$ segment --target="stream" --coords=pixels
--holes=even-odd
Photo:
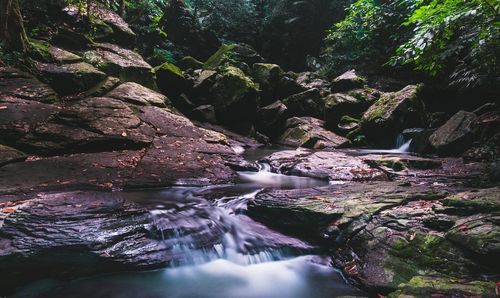
[[[236,184],[204,187],[175,187],[163,189],[124,191],[119,193],[126,199],[148,209],[156,229],[165,243],[172,247],[173,259],[169,266],[161,270],[107,274],[66,281],[47,279],[36,281],[14,294],[13,297],[191,297],[328,297],[364,295],[362,291],[349,284],[337,269],[332,267],[327,253],[314,245],[275,231],[253,220],[245,214],[247,204],[261,189],[268,188],[295,189],[325,186],[329,182],[310,178],[283,175],[271,172],[269,165],[260,163],[260,172],[239,172],[240,182]],[[256,161],[271,152],[264,150],[256,150],[245,154],[247,160]]]

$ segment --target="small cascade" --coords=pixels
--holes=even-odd
[[[409,153],[410,145],[412,141],[412,139],[406,140],[404,135],[400,133],[397,137],[396,140],[396,144],[395,153]]]

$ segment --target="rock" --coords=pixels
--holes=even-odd
[[[473,126],[477,116],[471,112],[461,111],[457,113],[442,126],[435,131],[429,138],[430,143],[434,150],[443,155],[448,154],[459,154],[464,152],[467,148],[471,147],[473,140]]]
[[[430,159],[413,156],[395,156],[387,155],[381,156],[373,155],[368,155],[362,158],[367,163],[379,167],[384,167],[388,169],[393,170],[397,172],[410,169],[423,170],[431,170],[441,168],[443,164],[442,160],[434,159]]]
[[[397,92],[383,94],[377,102],[366,111],[361,120],[361,127],[367,138],[374,144],[387,147],[392,145],[398,133],[403,129],[410,127],[425,127],[425,116],[423,104],[418,97],[418,86],[410,85]]]
[[[328,126],[333,128],[338,125],[342,116],[346,115],[353,116],[357,116],[364,112],[369,107],[372,102],[367,100],[365,97],[355,97],[348,94],[336,93],[328,96],[325,99],[324,118]]]
[[[154,129],[142,122],[126,104],[119,100],[101,97],[102,98],[88,98],[68,105],[55,114],[52,120],[46,123],[41,123],[19,140],[18,144],[28,152],[51,155],[55,153],[68,152],[94,152],[124,149],[132,149],[144,147],[150,144],[155,134]]]
[[[189,82],[178,67],[170,63],[165,63],[153,69],[156,76],[156,81],[159,89],[165,94],[173,97],[178,96],[182,93],[188,88]]]
[[[435,129],[427,129],[425,130],[420,131],[422,132],[414,133],[412,135],[412,140],[410,144],[409,151],[414,153],[421,154],[426,154],[432,152],[432,147],[430,143],[429,138],[435,131]]]
[[[76,63],[60,65],[40,63],[35,63],[36,70],[39,74],[41,79],[50,85],[55,91],[61,95],[68,95],[84,91],[90,89],[106,78],[106,74],[98,70],[88,63],[80,62],[81,63]]]
[[[34,55],[36,59],[43,62],[60,64],[81,62],[82,58],[77,55],[60,48],[53,46],[47,42],[35,40],[31,40],[30,43],[32,50],[32,55]]]
[[[90,9],[92,16],[102,21],[112,29],[112,35],[108,37],[105,37],[106,40],[110,40],[126,46],[135,43],[136,34],[132,31],[128,25],[118,14],[99,3],[91,2]]]
[[[442,202],[445,207],[449,207],[448,212],[458,213],[465,215],[471,215],[481,213],[492,213],[500,211],[500,192],[498,192],[499,188],[491,188],[473,192],[465,192],[450,196],[444,199]]]
[[[159,93],[136,83],[129,82],[120,85],[114,89],[110,92],[106,94],[106,97],[118,99],[123,101],[137,105],[153,105],[163,107],[171,106],[170,100],[165,96]]]
[[[179,48],[185,55],[189,55],[199,60],[204,61],[214,53],[221,45],[221,43],[215,34],[208,30],[203,29],[196,18],[191,12],[184,2],[185,1],[176,0],[170,1],[164,10],[160,23],[161,28],[167,35],[169,40]]]
[[[298,75],[298,76],[296,80],[297,83],[302,87],[307,90],[309,89],[313,89],[326,90],[330,88],[330,83],[323,79],[319,77],[314,73],[310,72],[305,72]]]
[[[0,145],[0,167],[10,163],[16,162],[23,161],[27,158],[27,155],[20,151],[13,148],[2,145]]]
[[[218,68],[223,68],[229,66],[239,68],[249,75],[251,71],[250,66],[254,64],[262,62],[263,58],[252,48],[248,45],[244,44],[225,44],[220,47],[218,51],[211,56],[204,64],[204,69],[209,69],[214,70]]]
[[[279,98],[278,90],[281,88],[280,83],[283,78],[284,74],[283,70],[278,65],[274,64],[258,63],[253,64],[252,77],[256,83],[258,83],[262,92],[261,94],[261,98],[264,103],[270,103]]]
[[[101,97],[115,88],[119,85],[121,84],[121,82],[119,78],[108,76],[108,77],[98,84],[92,88],[80,94],[76,94],[76,98],[95,97]]]
[[[204,122],[216,123],[217,121],[215,112],[215,108],[211,105],[203,105],[197,107],[191,111],[190,115],[193,119]]]
[[[202,70],[195,72],[195,74],[193,80],[193,94],[199,98],[207,97],[207,95],[210,91],[211,88],[215,83],[217,75],[217,72],[212,70]]]
[[[262,107],[258,110],[257,119],[257,128],[262,132],[271,137],[275,137],[280,134],[281,129],[284,125],[288,115],[287,107],[280,101],[277,101],[273,103],[264,107]]]
[[[259,100],[258,87],[254,82],[239,69],[229,65],[223,72],[218,75],[216,83],[211,89],[211,97],[213,101],[218,121],[221,123],[230,125],[236,129],[245,130],[248,125],[254,122]]]
[[[299,118],[295,117],[287,120],[285,127],[286,129],[284,133],[279,138],[278,143],[289,146],[311,148],[317,149],[346,147],[350,143],[349,140],[339,136],[332,132],[324,129],[324,121],[309,117],[303,117]]]
[[[135,82],[150,88],[156,89],[153,77],[152,68],[141,56],[133,51],[123,48],[113,44],[105,43],[96,44],[93,50],[85,52],[84,57],[85,61],[93,65],[109,75],[120,78],[124,82]]]
[[[307,116],[318,118],[322,118],[324,113],[324,109],[325,103],[318,89],[311,89],[301,93],[290,96],[282,100],[289,112],[289,115],[298,117]]]
[[[398,286],[398,290],[386,297],[393,298],[437,297],[438,296],[445,297],[492,297],[496,296],[495,291],[496,286],[494,281],[490,281],[463,279],[441,277],[437,276],[415,276],[409,281]]]
[[[49,86],[39,81],[31,75],[9,67],[0,67],[0,98],[10,97],[36,101],[43,103],[54,103],[57,99],[57,95]]]
[[[183,57],[178,63],[178,65],[181,69],[185,71],[190,69],[195,70],[203,68],[203,62],[201,62],[198,60],[190,56],[185,56],[187,57]]]
[[[364,86],[367,82],[363,77],[357,75],[355,71],[356,70],[350,70],[338,77],[333,80],[331,84],[331,91],[334,92],[343,92],[358,88],[363,88]]]
[[[57,34],[52,38],[51,42],[61,47],[77,51],[87,49],[93,42],[89,37],[84,34],[74,31],[65,27],[60,27],[62,28],[58,28]]]
[[[347,135],[352,132],[360,129],[359,122],[361,120],[352,117],[350,116],[346,115],[342,116],[337,126],[337,130],[343,135]]]
[[[272,167],[273,171],[289,175],[294,175],[315,178],[332,181],[365,181],[388,180],[387,176],[380,170],[372,168],[363,162],[361,158],[350,156],[342,152],[334,151],[328,151],[314,152],[303,150],[295,150],[293,151],[284,151],[275,153],[265,159]]]

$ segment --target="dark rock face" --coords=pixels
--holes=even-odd
[[[461,111],[456,114],[442,126],[435,131],[429,138],[431,146],[440,154],[458,154],[462,153],[471,146],[474,139],[473,132],[473,126],[477,117],[474,113],[470,113],[465,111]]]
[[[257,121],[257,126],[260,131],[271,137],[276,137],[280,132],[282,127],[283,127],[288,116],[288,109],[281,101],[277,101],[269,105],[262,107],[258,110]]]
[[[350,143],[348,139],[339,136],[332,132],[325,129],[324,126],[325,125],[324,121],[315,118],[307,117],[295,117],[287,120],[285,127],[285,132],[279,137],[278,142],[281,144],[289,146],[310,148],[319,149],[330,148],[328,149],[346,147]]]
[[[322,118],[324,113],[324,109],[325,103],[323,97],[318,89],[311,89],[306,91],[290,96],[282,100],[283,104],[287,107],[290,115],[298,117],[306,116],[318,118]]]
[[[170,1],[164,12],[162,20],[159,22],[162,24],[162,28],[167,34],[169,39],[186,54],[203,61],[212,55],[222,45],[213,32],[202,29],[195,17],[191,13],[183,1],[176,0],[174,1]]]
[[[418,97],[418,87],[410,85],[397,92],[383,94],[378,101],[367,110],[361,120],[361,124],[363,131],[368,139],[375,144],[386,146],[392,145],[398,133],[403,129],[413,127],[425,127],[425,116],[423,104]]]
[[[336,127],[340,121],[343,116],[357,116],[364,112],[373,102],[373,101],[369,93],[364,97],[364,92],[360,90],[359,92],[349,94],[337,93],[329,95],[325,99],[324,118],[327,123],[328,127]]]
[[[27,158],[27,155],[26,155],[22,152],[13,148],[1,145],[0,146],[0,167],[10,163],[16,162],[23,161]]]
[[[189,81],[186,78],[181,70],[176,66],[172,64],[167,62],[155,68],[154,71],[156,75],[156,81],[159,89],[165,94],[169,96],[176,97],[185,91],[190,85]]]

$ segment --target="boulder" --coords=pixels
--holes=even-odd
[[[397,135],[404,129],[410,127],[425,127],[425,115],[423,103],[418,96],[419,87],[414,85],[410,85],[397,92],[387,93],[383,94],[378,101],[369,108],[364,114],[361,120],[361,126],[364,133],[370,142],[377,145],[388,147],[393,145]]]
[[[10,147],[2,145],[0,145],[0,167],[10,163],[16,162],[23,161],[27,158],[27,155],[20,151]]]
[[[283,70],[276,64],[256,63],[253,66],[252,74],[252,78],[258,83],[261,89],[261,99],[263,103],[270,103],[279,98],[280,83],[283,78],[284,74]]]
[[[210,69],[214,70],[221,67],[231,66],[236,67],[242,69],[245,73],[250,74],[251,72],[250,66],[256,63],[259,63],[263,61],[263,58],[252,48],[248,45],[244,44],[225,44],[220,47],[218,51],[213,54],[204,64],[204,69]]]
[[[51,40],[52,43],[61,47],[77,51],[86,50],[93,42],[89,37],[82,33],[80,33],[62,26],[61,28],[58,28],[57,33]]]
[[[112,29],[112,31],[109,37],[105,35],[102,39],[109,41],[113,41],[125,46],[135,43],[136,34],[132,31],[128,25],[118,14],[99,3],[91,2],[90,10],[93,17],[98,19],[104,23]]]
[[[185,71],[190,69],[195,70],[203,68],[203,62],[200,61],[190,56],[185,56],[180,60],[178,61],[178,65],[181,69]]]
[[[434,150],[443,155],[454,154],[461,154],[467,149],[471,147],[474,139],[473,128],[477,116],[473,113],[463,111],[459,111],[442,126],[437,129],[429,138],[429,141]]]
[[[57,100],[57,96],[53,89],[46,84],[41,82],[31,75],[9,67],[0,67],[0,97],[4,98],[9,97],[22,99],[36,101],[43,103],[52,103]]]
[[[288,117],[288,113],[287,108],[281,101],[277,101],[273,103],[264,107],[259,108],[257,116],[257,122],[256,122],[258,130],[262,132],[271,137],[276,137],[281,132],[281,128],[284,126],[285,122]]]
[[[316,152],[300,149],[302,150],[294,150],[277,152],[263,159],[270,164],[273,171],[288,175],[316,178],[337,183],[344,181],[384,181],[388,179],[387,175],[380,170],[373,168],[368,165],[360,158],[346,154],[347,153],[336,151],[324,151]]]
[[[244,72],[237,68],[230,66],[225,68],[223,72],[218,75],[216,83],[211,87],[211,97],[213,101],[218,121],[224,124],[229,124],[236,128],[246,129],[248,125],[254,122],[257,110],[259,100],[258,85],[252,81],[250,77],[246,76]]]
[[[204,122],[215,123],[217,122],[216,116],[215,109],[212,105],[202,105],[193,109],[189,114],[193,119]]]
[[[181,69],[176,66],[168,62],[154,68],[154,72],[156,75],[156,83],[158,87],[162,92],[168,96],[175,97],[186,91],[190,85],[190,82],[186,78],[183,73]]]
[[[306,91],[296,94],[290,96],[282,100],[283,103],[287,108],[289,112],[289,115],[298,117],[307,116],[318,118],[322,118],[324,113],[324,108],[325,104],[324,99],[318,89],[311,89]]]
[[[342,116],[346,115],[353,116],[357,116],[364,112],[374,102],[368,98],[360,95],[360,94],[356,97],[349,94],[339,93],[334,93],[336,94],[331,94],[325,98],[324,118],[328,126],[333,128],[337,126]]]
[[[118,99],[132,104],[139,105],[153,105],[163,107],[171,106],[170,100],[164,95],[133,82],[129,82],[120,85],[114,89],[110,92],[106,94],[106,97]]]
[[[55,91],[61,95],[68,95],[78,93],[90,89],[106,78],[106,74],[100,71],[91,65],[84,62],[60,65],[35,62],[35,66],[36,70],[42,80],[51,86]]]
[[[359,119],[346,115],[345,115],[343,116],[342,116],[335,130],[337,131],[343,135],[347,135],[352,132],[356,130],[359,130],[360,126],[359,125]]]
[[[124,82],[135,82],[150,88],[155,89],[152,68],[140,55],[135,52],[118,46],[113,44],[105,43],[95,45],[93,50],[85,52],[84,57],[85,61],[93,65],[109,75],[117,77]]]
[[[81,62],[82,58],[75,54],[60,48],[56,47],[45,41],[32,40],[30,41],[31,49],[31,55],[36,59],[43,62],[60,64]]]
[[[315,118],[307,117],[295,117],[287,120],[285,127],[285,132],[279,137],[278,142],[281,144],[289,146],[311,148],[317,149],[346,147],[350,142],[346,139],[324,128],[324,121]]]
[[[338,77],[333,80],[331,84],[331,91],[334,92],[343,92],[353,90],[351,89],[363,88],[366,83],[367,83],[366,79],[356,74],[355,70],[350,70]]]
[[[297,84],[299,84],[302,88],[307,89],[314,89],[314,88],[322,90],[326,90],[330,89],[330,83],[317,75],[317,74],[310,72],[303,72],[298,75],[296,79]]]

